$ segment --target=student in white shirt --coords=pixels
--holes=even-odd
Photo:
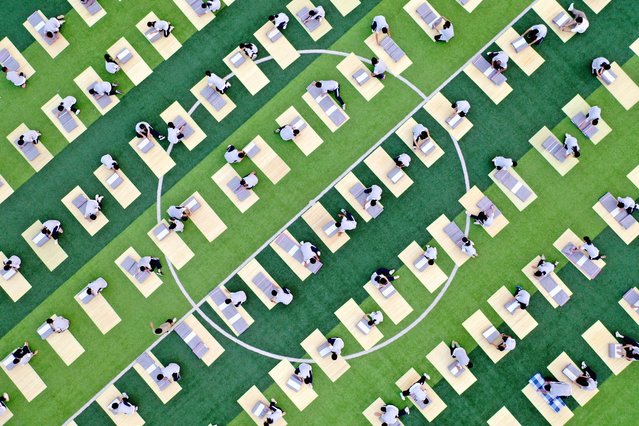
[[[148,256],[143,256],[138,263],[139,268],[141,272],[154,272],[161,277],[163,274],[162,270],[162,265],[159,258]]]
[[[208,0],[203,2],[201,6],[203,11],[205,12],[209,12],[213,13],[216,12],[221,9],[221,1],[219,0]]]
[[[274,131],[277,135],[278,133],[282,139],[282,140],[287,141],[294,140],[294,139],[300,132],[300,130],[294,128],[289,124],[284,125],[278,128]]]
[[[494,165],[495,166],[497,170],[507,170],[511,168],[512,167],[513,168],[517,166],[517,162],[511,159],[512,158],[507,158],[502,156],[498,156],[492,159],[493,166]]]
[[[0,417],[8,410],[8,406],[7,408],[6,402],[10,401],[10,397],[9,396],[6,392],[1,395],[0,396]]]
[[[412,144],[414,151],[424,143],[430,140],[430,134],[428,129],[422,124],[418,123],[412,128],[413,144]]]
[[[275,399],[271,399],[271,401],[268,407],[270,411],[266,416],[266,420],[263,425],[273,424],[280,420],[286,413],[277,405],[277,401]]]
[[[566,397],[572,395],[572,389],[571,385],[565,382],[550,380],[546,379],[546,381],[544,385],[539,391],[544,394],[549,394],[554,397]]]
[[[309,242],[300,241],[300,249],[303,259],[303,265],[306,266],[310,263],[310,264],[314,264],[320,261],[320,257],[321,253],[318,248]]]
[[[174,26],[170,24],[170,22],[162,20],[152,21],[147,22],[147,27],[155,29],[154,33],[161,32],[165,38],[169,37],[174,28]]]
[[[244,187],[244,188],[248,190],[252,189],[257,185],[258,181],[259,181],[255,171],[252,171],[247,175],[243,177],[240,181],[240,185]]]
[[[539,45],[543,41],[547,34],[548,29],[547,29],[546,25],[542,24],[538,24],[531,27],[522,35],[526,40],[529,46],[535,45]]]
[[[411,157],[407,154],[406,153],[402,153],[395,157],[394,159],[395,165],[401,169],[405,168],[409,166],[411,161]]]
[[[112,170],[119,170],[119,164],[113,158],[110,154],[106,154],[101,157],[101,162],[107,169]]]
[[[453,114],[447,119],[451,120],[455,115],[459,115],[461,117],[466,117],[470,109],[470,103],[466,100],[459,100],[450,105],[454,110]]]
[[[580,34],[585,32],[589,26],[589,22],[584,12],[574,8],[574,3],[571,3],[567,11],[573,15],[573,19],[568,22],[560,28],[563,31],[567,31]]]
[[[34,144],[34,145],[39,143],[40,142],[39,138],[41,135],[41,133],[35,130],[29,130],[23,134],[20,135],[16,143],[20,146],[30,143]]]
[[[183,221],[187,221],[191,213],[187,207],[181,206],[172,205],[167,209],[167,213],[171,219]]]
[[[462,242],[461,251],[467,255],[472,258],[477,257],[478,255],[477,251],[474,246],[474,242],[473,242],[466,237],[462,237]]]
[[[231,304],[237,308],[238,307],[242,305],[247,299],[246,293],[245,292],[240,290],[240,291],[232,292],[228,295],[230,296],[224,300],[227,305]]]
[[[304,20],[303,22],[304,24],[312,20],[316,20],[320,22],[324,19],[326,14],[324,8],[321,6],[317,6],[309,11],[307,16]]]
[[[481,211],[476,215],[470,214],[470,218],[474,221],[474,224],[480,225],[486,228],[487,227],[491,226],[494,222],[496,211],[495,205],[490,205],[487,210]]]
[[[118,72],[120,69],[119,65],[108,53],[104,55],[105,63],[105,67],[106,71],[110,74],[114,74]]]
[[[491,65],[498,73],[502,73],[507,70],[509,57],[505,52],[501,51],[495,52],[487,52],[488,57],[491,59]]]
[[[17,272],[20,269],[21,265],[21,259],[17,255],[13,255],[8,258],[3,259],[3,270],[6,271],[13,270]]]
[[[96,220],[98,215],[101,210],[101,203],[104,197],[97,194],[94,199],[87,200],[84,213],[84,217],[91,220]]]
[[[122,396],[117,398],[115,402],[112,403],[110,407],[114,414],[118,414],[131,415],[138,411],[138,406],[133,405],[130,401],[128,396],[126,393],[122,393]]]
[[[277,29],[281,31],[285,30],[287,26],[289,21],[289,17],[284,13],[278,13],[274,15],[270,15],[268,18],[270,22],[271,21]]]
[[[153,322],[150,323],[151,330],[152,329],[154,334],[157,335],[162,335],[167,333],[173,328],[177,321],[177,318],[169,318],[164,322],[157,327],[156,328]]]
[[[229,163],[231,164],[240,162],[245,158],[246,154],[243,150],[239,150],[232,145],[228,145],[224,155],[225,160]]]
[[[516,346],[516,340],[510,336],[502,332],[498,338],[502,341],[497,340],[492,343],[499,351],[504,352],[508,352],[514,350]]]
[[[628,214],[632,214],[639,206],[632,197],[626,196],[628,197],[618,197],[617,200],[617,206],[618,208],[622,208],[626,210]]]
[[[612,69],[609,60],[604,57],[598,57],[592,60],[591,67],[591,71],[592,75],[596,76],[600,76],[606,71]]]
[[[312,387],[313,378],[311,365],[305,363],[301,363],[294,371],[294,373],[300,381]]]
[[[153,137],[163,141],[166,138],[158,132],[147,122],[141,121],[136,124],[135,129],[135,133],[138,138],[149,138]]]
[[[399,410],[396,406],[389,404],[386,405],[384,405],[380,408],[381,412],[376,412],[375,415],[378,416],[381,422],[382,426],[396,426],[400,424],[399,418],[409,414],[410,412],[409,406]]]
[[[330,347],[331,353],[331,359],[333,360],[337,360],[337,359],[344,347],[344,342],[341,338],[337,337],[333,337],[335,338],[328,338],[327,341]]]
[[[375,34],[375,38],[378,45],[380,44],[379,35],[381,33],[386,35],[391,36],[390,29],[386,19],[383,15],[375,16],[371,25],[372,32]]]
[[[284,305],[288,305],[292,302],[293,298],[291,291],[286,287],[279,289],[273,289],[271,292],[271,302],[276,304],[280,303]]]
[[[122,92],[116,89],[120,85],[117,83],[112,83],[104,81],[99,81],[91,88],[87,91],[92,95],[97,96],[111,96],[113,95],[122,94]]]
[[[169,122],[167,125],[167,138],[170,144],[174,145],[182,141],[184,135],[182,132],[186,126],[185,122],[181,127],[177,128],[173,122]]]
[[[61,333],[68,330],[70,324],[69,320],[61,316],[57,316],[55,319],[49,318],[45,321],[51,328],[55,333]]]
[[[431,401],[428,397],[425,386],[424,385],[427,380],[430,380],[430,376],[424,372],[419,380],[413,384],[407,389],[399,393],[402,400],[405,400],[408,395],[415,401],[421,401],[424,405],[428,405]]]
[[[367,323],[369,327],[372,327],[378,325],[383,322],[384,318],[382,312],[378,310],[379,311],[374,311],[368,314],[367,317]]]
[[[17,87],[25,88],[26,86],[27,79],[26,75],[22,72],[14,71],[10,71],[8,68],[3,66],[2,70],[6,75],[7,80],[14,84]]]
[[[346,105],[342,98],[341,99],[340,88],[341,88],[338,82],[334,80],[322,80],[314,82],[316,88],[320,88],[324,94],[333,94],[343,110],[346,110]]]
[[[61,222],[56,220],[48,220],[43,223],[43,227],[41,232],[57,243],[59,237],[64,231],[61,225]]]
[[[103,291],[102,290],[108,286],[108,282],[101,280],[96,280],[92,282],[87,286],[87,294],[95,296],[96,296]]]
[[[207,77],[207,86],[214,87],[219,94],[226,94],[227,89],[231,87],[231,83],[223,79],[210,71],[207,70],[205,73]]]
[[[598,106],[592,106],[589,110],[585,117],[584,122],[580,123],[580,128],[583,123],[587,121],[588,125],[597,126],[601,117],[601,108]]]
[[[615,337],[619,338],[624,350],[624,359],[631,362],[635,362],[639,361],[639,342],[629,337],[623,335],[617,331],[615,333]]]
[[[253,43],[240,43],[239,47],[247,57],[253,60],[257,59],[258,54],[259,50],[257,46]]]
[[[169,218],[168,225],[168,227],[169,231],[178,232],[183,232],[185,227],[183,222],[179,220],[177,220],[173,218]]]
[[[597,378],[597,374],[582,360],[581,366],[582,374],[575,379],[575,384],[584,390],[588,391],[592,391],[596,390],[598,385]]]
[[[516,291],[514,295],[514,299],[519,303],[519,308],[523,310],[526,310],[530,302],[530,293],[525,290],[520,286],[516,286]]]
[[[536,277],[540,278],[545,276],[553,272],[558,264],[558,262],[554,262],[554,263],[546,261],[546,257],[542,254],[538,263],[536,267],[534,266],[532,267],[537,269],[534,274]]]
[[[442,16],[443,24],[441,30],[439,30],[439,34],[435,35],[434,38],[436,42],[447,42],[453,38],[455,34],[453,25],[451,21],[446,18]]]
[[[427,259],[427,260],[428,265],[433,265],[435,262],[437,258],[438,253],[436,247],[433,247],[429,245],[427,245],[425,250],[423,254],[423,257]]]
[[[75,115],[79,115],[80,111],[76,106],[77,102],[76,98],[72,96],[68,96],[63,98],[57,108],[58,113],[57,114],[58,117],[64,113],[70,111],[74,113]]]
[[[371,206],[374,206],[381,200],[382,190],[378,185],[372,185],[372,186],[364,190],[364,194],[368,194],[365,205],[364,206],[364,210]]]
[[[176,363],[169,363],[166,367],[162,368],[160,373],[156,377],[157,381],[162,381],[165,377],[170,382],[176,382],[181,379],[180,372],[180,366]]]
[[[451,356],[454,359],[461,365],[470,369],[473,365],[465,349],[461,347],[457,341],[452,341],[450,346]]]
[[[357,223],[355,217],[349,212],[342,208],[338,216],[342,220],[339,222],[334,222],[337,229],[337,235],[340,236],[346,232],[346,231],[350,231],[356,229]]]
[[[371,76],[379,79],[380,80],[385,80],[386,76],[385,74],[387,70],[387,65],[381,60],[376,57],[372,57],[371,59],[371,63],[373,66],[373,70],[371,74]]]
[[[587,254],[590,260],[595,260],[604,259],[607,257],[601,254],[598,248],[593,244],[591,240],[588,236],[583,236],[584,244],[579,247],[573,247],[572,251],[575,252],[582,250]]]
[[[576,158],[580,158],[580,148],[577,139],[573,136],[567,133],[566,132],[563,145],[565,149],[565,157],[572,155]]]
[[[43,29],[47,38],[53,39],[57,38],[61,27],[65,22],[64,14],[59,16],[48,19],[45,24]]]

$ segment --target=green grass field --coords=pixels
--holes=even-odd
[[[316,400],[300,412],[268,374],[279,361],[241,348],[205,322],[230,330],[207,303],[197,316],[226,351],[207,368],[174,332],[164,337],[151,351],[162,363],[178,362],[182,369],[181,391],[165,405],[129,365],[156,340],[148,326],[169,317],[183,317],[192,307],[166,266],[161,287],[145,299],[113,262],[128,248],[166,260],[147,233],[156,224],[158,179],[129,146],[136,121],[149,121],[164,134],[166,127],[158,115],[176,100],[188,111],[197,101],[190,91],[208,68],[223,76],[230,70],[221,60],[240,42],[251,41],[270,13],[286,11],[286,2],[238,0],[222,9],[210,24],[198,32],[173,1],[100,0],[108,14],[90,29],[66,1],[9,1],[8,12],[1,17],[0,39],[8,37],[36,70],[25,91],[0,83],[1,130],[6,136],[22,122],[41,131],[43,143],[55,157],[37,174],[6,139],[0,145],[0,174],[16,191],[0,205],[0,218],[7,231],[0,233],[0,250],[23,258],[23,274],[33,287],[16,303],[1,291],[0,353],[8,353],[26,339],[40,352],[30,364],[46,384],[46,389],[29,403],[6,374],[0,372],[0,391],[10,393],[11,424],[61,424],[72,417],[78,425],[112,424],[103,409],[91,399],[113,380],[119,390],[128,392],[147,424],[254,424],[236,401],[253,385],[282,405],[288,424],[368,424],[362,413],[377,397],[403,408],[395,382],[410,368],[430,373],[430,385],[448,406],[433,423],[481,425],[505,405],[521,424],[543,424],[547,422],[521,391],[535,372],[550,375],[546,367],[564,350],[576,362],[584,360],[598,373],[600,392],[583,408],[573,398],[565,398],[574,424],[631,424],[638,413],[631,403],[639,373],[633,365],[615,376],[580,335],[599,319],[610,330],[639,336],[638,317],[631,318],[617,302],[637,282],[637,242],[626,245],[591,208],[604,193],[636,196],[639,189],[625,176],[639,164],[639,153],[630,145],[639,125],[636,105],[627,111],[589,72],[590,59],[602,55],[619,64],[632,80],[639,81],[639,60],[629,47],[639,36],[637,13],[630,1],[612,1],[597,15],[580,0],[575,6],[590,16],[589,31],[564,43],[551,31],[537,50],[546,62],[529,77],[512,60],[506,74],[513,91],[497,106],[461,69],[479,50],[498,50],[493,39],[509,25],[520,33],[541,20],[526,0],[484,0],[471,14],[452,0],[431,0],[433,7],[454,22],[457,36],[448,44],[432,43],[403,9],[405,0],[365,1],[344,18],[330,2],[322,2],[333,29],[315,43],[293,18],[284,34],[297,49],[327,49],[370,57],[372,51],[364,44],[374,15],[386,15],[395,39],[414,63],[401,75],[428,96],[440,89],[449,100],[469,99],[473,129],[458,142],[471,186],[476,185],[498,206],[510,223],[494,239],[472,224],[469,233],[481,255],[462,266],[442,298],[423,321],[391,345],[349,361],[351,369],[333,384],[317,365],[314,369]],[[210,244],[190,222],[181,238],[196,255],[176,273],[185,291],[198,303],[222,281],[230,289],[247,291],[245,307],[255,321],[239,339],[262,350],[293,358],[308,358],[300,344],[316,327],[325,335],[343,337],[348,355],[363,349],[333,313],[351,297],[366,313],[379,308],[362,287],[374,269],[385,266],[399,270],[398,290],[414,311],[397,325],[387,319],[379,326],[385,341],[403,330],[428,308],[441,290],[430,294],[396,256],[413,241],[434,244],[425,228],[443,213],[464,228],[465,212],[457,200],[466,192],[460,159],[449,134],[422,108],[412,117],[426,124],[446,154],[428,169],[414,155],[407,173],[415,183],[398,199],[384,188],[384,214],[369,223],[360,220],[348,243],[332,254],[301,217],[286,225],[316,197],[332,215],[348,205],[331,184],[349,168],[365,185],[382,184],[360,158],[378,142],[392,157],[408,150],[395,133],[386,138],[423,100],[393,75],[384,80],[384,89],[368,103],[336,69],[340,56],[305,54],[283,71],[273,60],[259,65],[271,82],[253,97],[236,77],[228,94],[238,107],[219,124],[201,105],[191,115],[208,137],[192,151],[178,145],[170,152],[177,165],[162,179],[160,213],[198,190],[228,228]],[[292,169],[275,186],[259,172],[258,202],[243,215],[210,178],[224,164],[223,153],[228,144],[243,146],[257,135],[261,136]],[[511,289],[520,284],[533,294],[529,312],[540,325],[495,365],[461,325],[478,308],[501,330],[512,333],[486,301],[501,285]],[[459,396],[424,357],[440,341],[459,340],[473,358],[477,382]],[[284,225],[299,240],[315,242],[322,251],[323,270],[303,283],[270,247],[262,248]],[[350,120],[333,134],[301,97],[308,83],[316,79],[340,79]],[[607,257],[605,270],[593,281],[588,281],[552,244],[567,228],[590,237]],[[563,177],[527,141],[544,125],[560,138],[566,132],[576,135],[583,150],[579,164]],[[520,271],[539,253],[560,262],[558,275],[574,293],[566,306],[554,309]],[[292,289],[295,302],[269,310],[233,271],[254,255],[277,282]],[[50,272],[20,234],[36,220],[61,219],[65,229],[60,245],[70,257]],[[124,35],[154,71],[137,87],[122,73],[110,78],[102,65],[103,52]],[[539,197],[520,212],[488,176],[496,154],[518,159],[517,171]],[[122,321],[103,335],[72,297],[99,275],[109,282],[104,294]],[[59,200],[78,184],[88,194],[102,193],[108,224],[92,238]],[[39,108],[56,94],[77,96],[87,130],[70,145]],[[102,117],[72,80],[90,65],[103,77],[119,81],[124,92],[119,105]],[[273,133],[276,118],[292,104],[325,141],[309,157]],[[596,146],[582,135],[560,109],[576,95],[601,107],[612,132]],[[47,16],[66,14],[67,22],[61,31],[71,44],[53,60],[21,24],[38,7]],[[71,331],[86,351],[68,367],[35,330],[53,312],[71,319]],[[102,153],[112,153],[142,195],[124,210],[93,175]],[[182,48],[166,62],[134,26],[150,11],[173,22]],[[401,421],[407,425],[426,424],[426,419],[415,409]],[[441,248],[438,264],[449,275],[454,264]],[[233,166],[242,175],[257,168],[248,160]]]

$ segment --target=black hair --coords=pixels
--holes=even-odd
[[[387,27],[383,27],[385,28],[381,28],[383,29],[381,30],[383,34],[387,34],[388,33],[388,29]]]
[[[205,75],[210,76],[211,76],[212,72],[211,74],[211,71],[207,70],[206,72],[205,70]]]
[[[300,130],[298,129],[294,129],[293,131],[293,135],[296,136],[300,133]]]
[[[113,169],[115,170],[119,170],[120,168],[118,163],[116,162],[115,161],[112,165]]]
[[[516,167],[518,165],[517,161],[513,161],[512,167]]]
[[[275,15],[271,15],[267,18],[271,21],[274,21],[275,19]]]
[[[92,220],[96,220],[97,217],[96,214],[92,214],[88,217]]]
[[[573,149],[574,155],[575,159],[576,158],[580,157],[581,153],[580,155],[580,151]]]
[[[111,409],[116,410],[119,406],[120,405],[116,402],[115,402],[111,405]]]
[[[473,368],[473,364],[470,360],[467,365],[467,366],[469,369]]]
[[[150,21],[148,22],[147,23],[147,27],[153,27],[156,21]]]
[[[331,352],[331,359],[333,360],[337,360],[338,356],[337,354],[333,352],[332,354]]]
[[[10,270],[11,268],[11,266],[9,262],[8,264],[4,265],[3,269],[6,271]]]
[[[372,206],[376,206],[377,202],[377,200],[372,200],[370,204]]]
[[[162,374],[158,374],[156,377],[157,380],[160,381],[164,379],[164,375]]]
[[[445,29],[450,27],[451,26],[451,22],[449,21],[445,21],[444,26],[443,24],[443,28],[445,28]]]
[[[168,124],[167,122],[167,126],[170,128],[175,128],[175,126],[173,122],[169,122]]]
[[[599,120],[598,118],[594,119],[593,119],[591,123],[592,125],[596,126],[598,124]]]
[[[311,264],[315,264],[317,262],[316,258],[311,258],[310,261]]]
[[[534,274],[536,277],[540,277],[542,276],[542,272],[540,271],[535,271]]]
[[[433,259],[428,259],[428,263],[429,265],[433,265],[435,262],[435,260]]]
[[[48,318],[46,321],[47,324],[51,324],[53,323],[53,319],[52,318]]]
[[[601,66],[606,70],[610,70],[611,66],[609,63],[605,63]]]
[[[54,34],[52,32],[48,31],[47,30],[46,35],[49,38],[53,38]]]
[[[590,238],[591,237],[585,236],[583,238],[586,243],[591,244],[592,242]]]
[[[378,63],[379,62],[378,58],[374,57],[371,58],[371,63],[374,65]]]
[[[581,23],[583,22],[583,18],[582,17],[579,17],[575,18],[575,20],[577,23]]]
[[[579,376],[575,381],[578,385],[583,386],[588,386],[589,384],[588,378],[583,376]]]
[[[322,87],[322,85],[320,81],[318,81],[315,83],[315,87],[320,88]]]

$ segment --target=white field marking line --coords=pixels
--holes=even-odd
[[[180,319],[179,323],[196,311],[203,317],[210,326],[233,342],[247,349],[259,354],[278,360],[286,359],[295,362],[315,363],[313,359],[301,359],[283,356],[267,352],[247,344],[232,335],[212,321],[200,308],[208,295],[196,305],[184,287],[167,258],[168,267],[185,297],[193,307]],[[455,265],[446,283],[433,301],[421,315],[404,329],[394,336],[368,350],[344,356],[345,359],[351,359],[368,354],[385,346],[397,340],[415,327],[431,312],[441,299],[449,287],[458,269],[458,265]],[[440,91],[472,61],[473,56],[468,61],[441,84],[427,97],[411,83],[403,77],[390,73],[413,89],[425,99],[413,111],[410,115],[401,120],[394,128],[399,128],[431,98]],[[71,422],[87,408],[110,386],[118,380],[136,363],[135,359],[118,374],[87,402],[62,425],[66,426]],[[491,40],[479,50],[478,54],[491,44],[509,28],[531,9],[539,0],[535,0],[527,7]],[[469,190],[469,179],[463,154],[456,140],[450,136],[458,154],[463,171],[466,189]],[[222,285],[229,281],[241,268],[263,250],[270,243],[266,242],[262,247],[252,254],[249,258],[217,286]],[[168,334],[165,334],[152,343],[144,352],[150,351],[160,343]],[[328,50],[318,50],[321,52],[341,56],[349,56],[343,52],[336,52]],[[313,199],[307,207],[294,218],[289,224],[298,218],[314,203]],[[468,236],[470,225],[470,218],[466,217],[465,232]],[[190,116],[200,104],[198,100],[188,111]],[[160,202],[160,198],[162,178],[159,178],[158,205]],[[351,170],[365,158],[366,154],[347,170]],[[255,62],[259,63],[273,59],[269,56]],[[316,50],[304,50],[297,53],[314,53]],[[370,151],[382,144],[384,140],[378,141]],[[358,56],[360,60],[370,64],[368,59]],[[332,186],[323,191],[315,200],[332,188]],[[271,241],[289,225],[277,232]],[[385,138],[395,132],[391,130]],[[160,212],[158,206],[158,222],[160,217]]]

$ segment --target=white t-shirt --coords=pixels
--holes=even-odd
[[[373,22],[376,26],[376,28],[372,31],[377,33],[381,33],[384,28],[388,29],[388,24],[386,19],[383,15],[379,15],[374,17]]]
[[[448,28],[442,28],[440,31],[439,35],[441,36],[440,39],[442,41],[448,41],[454,37],[454,28],[452,24],[452,22]]]
[[[537,269],[544,275],[550,274],[554,271],[555,267],[554,263],[548,262],[549,261],[545,261],[540,265],[539,265]]]
[[[619,197],[618,196],[617,201],[623,204],[625,209],[631,208],[635,206],[636,203],[635,202],[633,198],[628,196],[629,197]]]
[[[50,32],[55,33],[59,32],[59,30],[62,24],[61,23],[57,18],[53,17],[52,16],[45,24],[43,29],[45,32]]]
[[[99,203],[95,200],[93,200],[89,199],[86,204],[84,216],[85,218],[89,218],[92,214],[97,216],[100,210],[100,208]]]
[[[389,425],[394,425],[396,424],[399,413],[399,409],[396,407],[392,405],[386,405],[385,410],[380,417],[380,421]]]
[[[215,12],[219,10],[221,7],[221,1],[219,0],[210,0],[203,3],[202,8],[203,9],[211,12]]]
[[[163,31],[168,30],[170,26],[169,22],[162,20],[157,20],[159,21],[155,21],[155,23],[153,26],[153,28],[159,31]]]
[[[585,250],[589,256],[591,258],[595,258],[599,256],[600,252],[598,248],[593,244],[584,243],[581,247],[581,249]]]
[[[113,165],[115,162],[111,155],[110,154],[106,154],[101,157],[101,163],[108,169],[113,169]]]
[[[597,106],[592,106],[589,110],[587,115],[590,120],[599,119],[601,119],[601,108]]]
[[[347,231],[352,230],[356,228],[357,224],[356,220],[352,219],[348,219],[347,216],[343,216],[341,220],[341,225],[340,227],[342,231]]]
[[[26,142],[31,142],[31,143],[35,142],[38,138],[39,137],[39,133],[37,131],[33,130],[29,130],[23,134],[23,140]]]
[[[245,183],[248,187],[248,189],[252,188],[257,185],[258,181],[258,177],[254,174],[249,174],[243,178]]]
[[[379,75],[385,73],[387,70],[387,66],[382,60],[378,59],[378,62],[374,65],[373,72],[374,74]]]
[[[334,80],[322,80],[320,81],[321,85],[321,89],[327,92],[337,90],[339,86],[338,82]]]
[[[542,24],[538,24],[531,27],[530,30],[537,30],[538,32],[536,38],[536,40],[542,39],[546,37],[548,31],[546,25]]]
[[[422,385],[418,383],[414,383],[409,389],[409,392],[412,398],[417,401],[423,401],[427,399],[428,397],[427,393],[422,389]]]
[[[302,242],[300,245],[300,250],[304,261],[307,262],[312,258],[314,258],[316,255],[312,248],[314,247],[311,243],[307,242]]]
[[[63,98],[61,102],[62,105],[65,110],[69,110],[71,107],[77,103],[77,99],[75,97],[71,96],[66,96],[68,97]]]
[[[168,128],[167,131],[167,137],[168,141],[172,144],[176,144],[180,142],[181,142],[181,138],[179,138],[180,133],[178,128]]]
[[[424,253],[424,257],[425,257],[428,259],[436,260],[437,258],[437,250],[435,247],[427,246],[427,247]]]
[[[505,341],[504,340],[505,351],[510,351],[516,348],[516,340],[511,337],[507,337]]]
[[[572,30],[571,28],[571,32],[576,33],[580,33],[580,34],[585,32],[589,26],[589,22],[584,16],[583,21],[581,24],[577,24]]]
[[[341,354],[341,352],[344,347],[344,341],[340,338],[335,338],[335,342],[331,345],[331,352],[333,352],[337,354],[337,355]]]
[[[22,86],[26,81],[27,80],[25,76],[21,75],[20,74],[19,72],[15,71],[8,71],[6,75],[6,78],[16,86]]]
[[[88,286],[88,288],[92,290],[90,291],[94,294],[96,294],[102,290],[107,287],[108,284],[104,281],[100,280],[98,280],[91,282]]]
[[[604,57],[597,57],[592,61],[591,66],[592,70],[596,71],[600,69],[604,64],[609,64],[610,62]]]
[[[381,311],[376,311],[369,314],[370,319],[376,324],[380,324],[383,320],[384,319],[383,315]]]
[[[401,153],[397,158],[398,161],[402,163],[404,167],[410,166],[409,165],[411,161],[411,157],[407,154],[405,153]]]
[[[530,301],[530,293],[525,290],[521,289],[517,294],[516,293],[515,300],[526,305],[528,305]]]
[[[298,368],[299,373],[297,375],[303,378],[309,378],[312,373],[312,368],[309,364],[305,363],[301,363]]]
[[[503,51],[499,51],[496,55],[491,58],[492,62],[499,61],[502,68],[506,68],[508,63],[509,58],[507,54]]]
[[[161,374],[162,374],[166,377],[171,379],[172,381],[172,375],[175,373],[179,374],[180,370],[180,366],[178,364],[174,363],[169,363],[167,366],[162,369],[161,370]]]
[[[224,155],[224,157],[228,163],[236,163],[240,162],[243,158],[244,157],[239,157],[239,151],[235,148],[231,149],[233,150],[227,150]]]
[[[293,295],[289,292],[285,292],[282,288],[282,290],[278,290],[276,295],[275,298],[275,302],[277,303],[281,303],[284,305],[289,305],[293,299]]]
[[[242,303],[246,302],[247,298],[246,293],[243,291],[238,291],[230,294],[231,303],[236,306],[238,303]]]
[[[181,218],[187,208],[180,206],[171,206],[167,209],[167,213],[170,217],[179,219],[180,218]]]
[[[456,108],[458,113],[462,112],[466,114],[469,112],[470,107],[471,107],[469,102],[466,100],[460,100],[456,102]]]
[[[60,332],[68,330],[70,324],[68,319],[67,319],[63,317],[59,316],[54,319],[52,325],[51,323],[51,327],[55,332]]]
[[[322,6],[318,6],[313,9],[312,10],[316,13],[313,19],[316,19],[320,21],[325,17],[326,13],[323,7]]]
[[[105,61],[105,67],[107,72],[111,74],[114,74],[120,70],[120,66],[116,63],[115,62]]]
[[[275,15],[274,22],[274,26],[278,27],[282,24],[284,24],[284,29],[285,29],[289,21],[289,17],[284,13],[279,13]]]
[[[513,161],[512,159],[501,156],[496,156],[498,157],[493,158],[492,162],[496,167],[500,167],[505,170],[506,169],[508,169],[513,166]]]
[[[372,185],[371,187],[371,191],[368,195],[366,200],[369,201],[375,200],[379,200],[381,199],[382,191],[381,187],[380,187],[376,185]]]
[[[3,260],[3,265],[6,265],[9,260],[11,263],[11,267],[16,270],[20,268],[21,264],[21,259],[17,256],[15,255],[13,255],[8,258],[8,259]]]
[[[293,140],[295,136],[293,127],[291,125],[287,125],[282,128],[280,132],[280,136],[284,141],[288,141]]]
[[[566,150],[569,152],[573,152],[573,148],[577,148],[577,152],[579,149],[579,147],[577,139],[573,136],[569,134],[566,134],[564,142]]]
[[[471,257],[477,254],[477,252],[472,241],[469,241],[470,244],[467,245],[465,244],[462,246],[461,251],[468,255],[470,257]]]
[[[96,93],[98,94],[102,94],[106,95],[110,93],[112,87],[111,83],[103,81],[100,81],[95,84],[93,88]]]
[[[413,128],[412,132],[413,136],[413,140],[416,141],[420,136],[422,132],[428,132],[428,130],[424,125],[417,123]]]

